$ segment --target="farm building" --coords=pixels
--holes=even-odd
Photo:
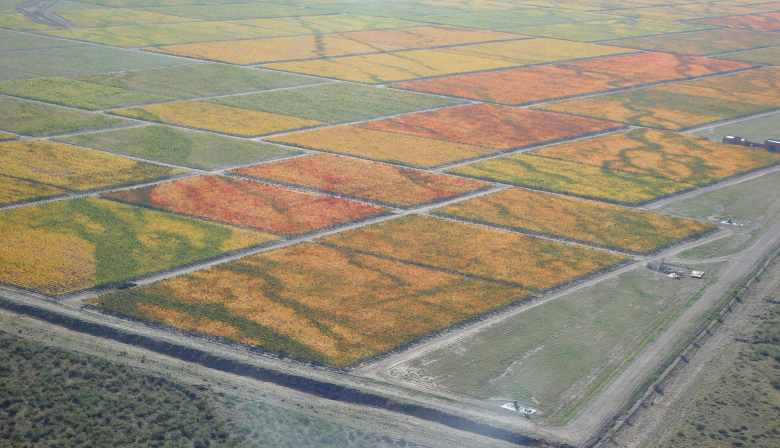
[[[776,153],[780,152],[780,140],[769,139],[765,140],[763,144],[759,143],[751,142],[742,137],[736,136],[726,136],[722,138],[722,143],[742,146],[762,148],[770,152]]]

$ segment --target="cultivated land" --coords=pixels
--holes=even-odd
[[[658,430],[668,413],[635,411],[646,393],[673,383],[677,395],[691,394],[696,381],[657,384],[665,369],[730,351],[718,326],[709,345],[692,357],[691,338],[757,269],[780,242],[780,155],[719,143],[725,133],[758,141],[775,137],[780,99],[780,12],[776,3],[717,2],[470,0],[344,4],[329,0],[227,1],[217,0],[91,0],[24,4],[0,1],[0,330],[112,360],[196,385],[218,377],[216,392],[238,391],[239,398],[216,399],[184,415],[163,411],[185,389],[159,380],[141,380],[91,357],[73,371],[70,354],[57,354],[75,378],[91,378],[93,366],[120,372],[127,384],[140,381],[169,398],[155,427],[124,428],[114,445],[143,443],[151,437],[168,446],[190,446],[183,432],[169,431],[171,419],[184,422],[199,446],[313,443],[313,431],[274,438],[244,423],[258,417],[283,433],[293,419],[328,433],[321,446],[608,446],[611,435],[631,446],[757,445],[769,441],[777,410],[767,406],[741,423],[708,413],[703,394],[667,432]],[[38,431],[39,420],[62,409],[21,412],[34,398],[0,408],[14,421],[16,438],[109,440],[86,413],[79,437],[60,429]],[[773,328],[764,326],[756,348],[723,370],[751,381],[771,367]],[[53,350],[0,334],[3,347],[25,347],[18,370]],[[771,324],[773,308],[733,307],[735,320],[759,313]],[[646,265],[661,259],[684,276],[676,281]],[[725,395],[762,393],[743,383]],[[257,403],[301,411],[307,416],[260,408]],[[705,279],[690,278],[691,270],[705,270]],[[134,386],[113,386],[114,393],[125,394]]]

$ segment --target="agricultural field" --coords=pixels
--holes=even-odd
[[[561,424],[566,422],[581,403],[635,352],[650,341],[658,328],[673,317],[693,298],[704,283],[674,281],[659,273],[642,268],[606,280],[601,284],[575,292],[513,316],[474,335],[394,368],[390,373],[395,377],[478,398],[511,397],[542,407],[549,413],[549,420]],[[715,266],[709,266],[710,273],[717,270]]]
[[[770,33],[745,29],[730,28],[724,29],[707,30],[676,35],[665,35],[610,41],[601,43],[617,46],[642,50],[674,53],[692,55],[706,55],[780,45],[780,37],[774,33]]]
[[[57,15],[67,20],[79,28],[98,28],[131,25],[184,22],[193,20],[175,16],[131,9],[110,8],[112,9],[97,9],[67,10],[57,11]]]
[[[673,22],[644,19],[627,18],[625,19],[570,23],[535,26],[528,26],[506,29],[504,31],[527,35],[584,42],[593,42],[627,38],[695,31],[710,28],[709,26],[696,24],[688,22]]]
[[[502,151],[524,146],[563,139],[580,135],[616,129],[622,126],[616,123],[551,113],[483,104],[479,104],[402,116],[359,124],[357,126],[374,130],[442,140],[455,143],[486,147]]]
[[[310,16],[242,20],[242,24],[278,30],[290,35],[337,33],[383,29],[389,29],[418,26],[417,22],[359,14],[345,13],[347,14]]]
[[[516,154],[487,160],[450,169],[446,172],[487,180],[496,181],[530,188],[627,205],[637,205],[661,197],[693,188],[694,185],[677,182],[652,176],[607,169],[602,167],[526,154]]]
[[[60,295],[120,281],[220,255],[224,253],[268,242],[276,238],[269,234],[230,227],[93,198],[80,198],[0,211],[0,228],[4,236],[0,243],[0,282],[51,295]]]
[[[0,132],[0,141],[4,141],[13,140],[17,138],[17,136],[13,134],[5,132]]]
[[[152,51],[243,65],[283,61],[315,59],[390,51],[457,45],[479,42],[515,39],[522,36],[513,34],[453,27],[412,27],[397,29],[360,31],[332,34],[295,36],[233,42],[211,42],[151,48]]]
[[[60,188],[27,180],[10,177],[0,174],[0,205],[37,199],[61,195],[67,192]]]
[[[314,15],[311,9],[293,7],[268,3],[248,3],[204,4],[198,4],[177,6],[152,6],[140,9],[161,14],[167,14],[186,18],[210,21],[251,19],[256,18],[279,17],[288,17]]]
[[[197,64],[195,65],[64,78],[39,78],[28,80],[9,81],[0,83],[0,93],[78,108],[93,110],[114,108],[138,104],[167,102],[177,99],[251,92],[288,87],[313,83],[313,79],[296,75],[276,73],[262,70],[240,68],[219,64]]]
[[[24,31],[45,30],[53,28],[46,25],[36,23],[30,20],[22,14],[14,13],[10,14],[0,14],[0,28],[18,31]]]
[[[284,34],[280,31],[245,25],[233,22],[190,22],[186,23],[137,25],[102,28],[45,31],[45,35],[125,48],[148,47],[151,51],[152,46],[181,44],[204,41],[274,37]],[[138,54],[153,55],[150,53],[142,53]]]
[[[131,124],[127,121],[119,118],[93,114],[80,111],[7,97],[0,97],[0,130],[9,131],[23,135],[36,137],[71,133],[79,131],[94,130],[104,128],[116,127]]]
[[[218,336],[307,360],[342,366],[385,351],[428,333],[448,326],[472,316],[528,296],[529,292],[521,289],[320,245],[304,243],[263,253],[184,276],[174,278],[145,287],[98,298],[89,303],[110,311],[179,328]]]
[[[195,62],[179,58],[173,58],[162,55],[143,52],[130,52],[105,47],[87,46],[75,46],[63,48],[48,48],[37,50],[25,50],[0,52],[0,66],[9,71],[9,75],[4,79],[24,79],[32,76],[53,77],[122,71],[171,66],[190,65]]]
[[[0,174],[76,191],[83,191],[146,182],[161,179],[186,172],[184,170],[161,166],[133,160],[116,155],[103,153],[60,143],[32,140],[0,143]]]
[[[450,198],[480,189],[488,187],[490,183],[434,173],[325,154],[319,154],[311,156],[293,158],[277,162],[238,168],[231,172],[249,177],[308,188],[400,207],[409,207]]]
[[[129,190],[123,190],[104,194],[105,197],[123,202],[265,231],[285,235],[295,235],[371,217],[386,212],[384,208],[324,195],[306,193],[256,182],[211,175],[196,177]]]
[[[545,147],[527,152],[527,154],[603,167],[612,170],[632,172],[694,185],[703,185],[744,172],[774,164],[780,163],[780,155],[770,153],[762,149],[740,147],[712,142],[697,136],[643,129],[638,129],[624,133],[617,133],[580,141]]]
[[[81,43],[33,35],[27,34],[17,33],[0,29],[0,51],[12,51],[38,49],[70,47],[77,47],[83,45]]]
[[[207,101],[212,103],[276,114],[280,114],[327,123],[341,123],[362,120],[454,105],[464,102],[454,99],[350,83],[337,82],[293,89],[276,90],[251,94],[222,97]]]
[[[658,53],[640,53],[635,54],[526,68],[504,70],[395,84],[394,87],[482,101],[513,105],[630,87],[645,84],[707,75],[752,67],[745,63],[725,63],[713,59]]]
[[[721,27],[738,28],[743,28],[766,31],[776,31],[780,30],[780,13],[776,12],[771,13],[728,17],[720,17],[696,20],[695,23]]]
[[[321,238],[319,241],[326,244],[445,270],[533,289],[543,290],[609,267],[626,260],[625,256],[551,241],[531,236],[438,218],[418,215],[411,215]]]
[[[738,135],[750,141],[761,142],[766,139],[776,139],[780,140],[780,115],[774,114],[769,116],[756,118],[750,120],[742,121],[738,123],[718,125],[696,132],[697,135],[716,141],[720,141],[724,137]]]
[[[122,154],[198,169],[211,170],[266,161],[301,154],[298,150],[271,144],[227,137],[205,133],[178,129],[161,125],[150,125],[103,132],[76,135],[57,139],[62,142]]]
[[[154,122],[181,126],[243,137],[251,137],[283,131],[321,125],[321,122],[274,114],[196,101],[183,101],[180,102],[152,105],[129,109],[113,110],[113,114],[130,118]]]
[[[493,149],[471,145],[454,143],[435,139],[373,130],[351,125],[313,130],[269,138],[270,141],[316,150],[421,168],[429,168],[449,163],[485,156],[500,151]]]
[[[615,17],[609,15],[560,9],[546,8],[528,8],[509,11],[499,11],[479,12],[468,14],[458,13],[451,15],[442,14],[433,16],[409,17],[409,19],[424,22],[491,30],[498,30],[528,25],[538,25],[593,21],[611,19]]]
[[[504,191],[449,205],[435,210],[436,214],[484,224],[494,225],[515,230],[560,237],[633,253],[644,253],[654,251],[678,241],[698,235],[717,228],[711,224],[592,201],[517,188]]]
[[[759,49],[717,54],[712,56],[716,58],[730,60],[749,62],[757,64],[776,65],[780,65],[780,47],[769,47]]]

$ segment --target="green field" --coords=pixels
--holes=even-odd
[[[96,110],[198,97],[257,91],[313,83],[314,79],[304,76],[279,73],[256,69],[240,68],[222,64],[200,64],[187,66],[95,75],[88,75],[72,78],[45,78],[0,82],[0,92],[21,97],[90,110]]]
[[[67,143],[110,151],[194,168],[210,170],[231,166],[262,162],[301,153],[299,151],[279,146],[191,131],[181,130],[159,125],[146,126],[98,133],[85,134],[58,139]]]
[[[331,14],[340,13],[344,13],[361,14],[382,17],[416,20],[421,16],[428,15],[453,14],[462,13],[463,11],[458,9],[420,3],[390,2],[389,3],[349,4],[342,5],[334,1],[335,5],[317,6],[311,9]]]
[[[644,50],[694,55],[709,55],[733,51],[780,45],[780,34],[742,29],[727,28],[723,29],[708,30],[678,35],[666,35],[619,40],[604,43],[617,46]]]
[[[119,126],[130,122],[119,118],[101,115],[16,99],[5,97],[0,97],[0,129],[30,136],[43,136]]]
[[[114,72],[118,71],[168,66],[189,65],[195,63],[189,60],[142,52],[131,52],[103,47],[87,46],[6,52],[0,52],[0,67],[5,67],[12,72],[19,73],[21,78],[26,78],[30,75],[41,76],[72,76],[84,74]]]
[[[520,34],[569,40],[585,42],[589,42],[672,33],[685,32],[710,28],[702,25],[674,22],[666,22],[644,19],[636,19],[626,18],[626,19],[544,25],[527,26],[506,29],[502,31],[514,32]]]
[[[446,106],[466,102],[461,100],[421,94],[392,89],[373,87],[350,83],[332,83],[294,89],[219,98],[209,102],[242,108],[292,116],[328,123],[340,123],[410,112]]]
[[[660,324],[682,306],[703,286],[702,282],[692,280],[674,281],[657,272],[640,268],[581,291],[575,292],[507,319],[459,342],[427,354],[391,371],[393,376],[434,386],[449,391],[484,399],[499,398],[537,403],[550,413],[549,419],[556,422],[562,419],[627,358],[633,354]]]
[[[252,19],[276,17],[288,17],[314,15],[319,13],[309,9],[264,3],[225,3],[227,4],[213,5],[171,6],[161,7],[139,8],[150,12],[211,21]]]
[[[776,114],[768,116],[752,119],[736,123],[717,126],[696,132],[699,135],[714,140],[719,141],[726,136],[739,136],[745,138],[750,141],[762,143],[766,139],[780,139],[780,114]]]
[[[30,20],[25,16],[15,12],[11,14],[0,14],[0,28],[12,30],[24,31],[31,30],[43,30],[52,29],[52,27],[36,23]]]
[[[58,39],[32,35],[0,30],[0,51],[39,49],[48,48],[69,47],[82,46],[83,44],[75,42]]]
[[[358,14],[346,14],[292,17],[243,20],[242,24],[279,30],[290,35],[297,35],[331,33],[340,33],[352,31],[387,29],[414,26],[418,27],[419,23],[409,21]]]
[[[544,25],[564,23],[594,21],[614,19],[616,17],[608,15],[548,8],[536,8],[508,11],[495,11],[479,13],[463,14],[461,10],[457,14],[449,15],[444,15],[413,17],[408,17],[408,19],[422,22],[492,30],[501,30],[509,28],[516,28],[521,26]]]
[[[720,59],[740,61],[771,65],[780,65],[780,46],[727,53],[720,54],[711,56]]]

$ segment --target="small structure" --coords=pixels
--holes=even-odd
[[[705,277],[705,272],[703,271],[692,271],[691,273],[691,277],[701,279]]]
[[[667,266],[665,262],[665,258],[666,257],[662,258],[660,262],[658,261],[647,261],[647,268],[649,269],[658,271],[663,273],[667,272],[671,272],[668,266]]]
[[[682,273],[678,272],[673,272],[669,274],[668,273],[668,277],[673,278],[671,279],[679,280],[685,277],[684,276]]]
[[[518,401],[513,402],[506,403],[500,407],[502,408],[510,410],[529,416],[537,412],[535,409],[527,408],[521,405],[520,405]]]
[[[762,148],[770,152],[776,153],[780,152],[780,140],[770,139],[766,139],[763,144],[749,141],[744,138],[737,136],[726,136],[722,138],[722,143],[750,147]]]

